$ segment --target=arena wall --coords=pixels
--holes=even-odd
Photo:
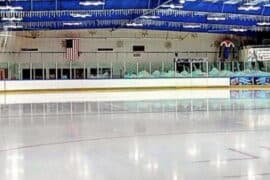
[[[101,62],[126,62],[143,61],[155,62],[164,61],[171,61],[174,56],[174,52],[186,52],[178,54],[181,56],[193,56],[208,57],[209,61],[214,61],[216,58],[218,49],[215,45],[215,42],[225,37],[222,35],[217,34],[195,33],[176,32],[156,31],[126,30],[119,30],[111,31],[107,30],[85,31],[86,30],[77,32],[65,31],[62,32],[54,31],[35,32],[29,33],[30,32],[11,34],[7,37],[1,37],[2,46],[0,56],[0,62],[15,62],[24,63],[61,62],[66,61],[63,55],[65,48],[63,45],[63,40],[71,38],[80,38],[80,62],[88,62],[92,63]],[[132,50],[133,45],[145,45],[145,52],[140,53],[140,57],[134,57]],[[22,53],[21,48],[37,48],[39,53],[34,52],[30,53]],[[113,52],[98,52],[97,48],[113,48]],[[7,53],[9,52],[17,52],[15,53]]]

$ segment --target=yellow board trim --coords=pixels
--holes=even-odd
[[[230,87],[228,86],[180,86],[176,87],[140,87],[136,88],[132,87],[118,88],[73,88],[53,89],[41,89],[13,90],[0,91],[0,94],[7,93],[19,93],[23,94],[28,93],[41,93],[60,92],[71,92],[80,91],[99,92],[110,92],[129,91],[150,91],[169,90],[194,89],[227,89]]]
[[[264,90],[269,89],[270,91],[270,86],[269,86],[268,86],[248,85],[250,86],[189,86],[169,87],[144,87],[134,88],[130,87],[122,88],[77,88],[69,89],[71,88],[57,89],[39,89],[19,90],[14,90],[0,91],[0,94],[19,94],[44,93],[50,93],[71,92],[77,92],[81,91],[96,92],[114,92],[135,91],[149,91],[170,90],[183,90],[210,89],[218,89],[239,90]]]

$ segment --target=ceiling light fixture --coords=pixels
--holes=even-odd
[[[245,32],[249,30],[242,28],[233,28],[231,29],[230,30],[230,31],[237,32]]]
[[[160,6],[163,8],[167,8],[174,9],[182,9],[183,7],[183,5],[179,5],[169,4],[165,4]]]
[[[234,5],[237,4],[238,4],[242,1],[240,0],[227,0],[229,1],[225,1],[224,4]]]
[[[192,29],[197,28],[201,28],[201,25],[199,24],[185,24],[184,23],[183,28],[188,28]]]
[[[23,19],[24,18],[10,17],[4,17],[3,16],[2,21],[22,21]]]
[[[205,2],[214,3],[218,2],[220,0],[204,0]]]
[[[19,6],[0,6],[0,10],[23,10],[23,7]]]
[[[64,22],[63,25],[66,26],[77,26],[82,25],[82,22]]]
[[[131,27],[142,27],[144,25],[141,23],[127,23],[126,26]]]
[[[207,18],[208,21],[222,21],[226,20],[226,17],[221,15],[208,15]]]
[[[21,25],[4,25],[3,28],[6,29],[20,29],[24,27]]]
[[[75,13],[71,13],[70,16],[76,18],[83,18],[92,17],[92,15],[90,14],[83,14]]]
[[[270,26],[270,22],[258,22],[257,25],[262,26]]]
[[[139,17],[142,19],[159,19],[161,17],[159,16],[154,16],[156,15],[150,16],[147,15]]]
[[[238,10],[249,11],[256,11],[260,9],[262,7],[258,6],[242,6],[238,7]]]
[[[253,6],[265,3],[269,3],[269,0],[251,0],[253,1],[249,1],[245,3],[243,4],[245,5],[252,5]]]
[[[105,2],[101,1],[83,1],[79,3],[80,5],[85,6],[98,6],[105,5]]]

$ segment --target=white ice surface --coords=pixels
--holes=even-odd
[[[122,93],[121,97],[119,92],[111,93],[106,92],[106,100],[102,98],[101,93],[85,92],[74,93],[74,96],[64,96],[65,93],[57,94],[25,95],[30,99],[22,101],[22,94],[17,95],[19,102],[14,103],[15,94],[0,97],[8,99],[12,97],[13,101],[3,101],[0,107],[0,180],[126,180],[199,180],[240,179],[245,180],[270,179],[270,100],[266,92],[267,97],[260,99],[255,98],[256,92],[240,93],[239,97],[244,95],[245,99],[230,99],[230,94],[234,95],[240,92],[236,92],[212,90],[205,91],[165,91],[137,92],[138,96],[136,99],[135,92]],[[165,92],[179,96],[165,98]],[[43,100],[48,96],[52,97],[51,102]],[[101,97],[92,100],[88,97]],[[131,97],[126,101],[124,97]],[[40,98],[40,103],[35,97]],[[82,94],[86,100],[82,100]],[[184,97],[183,94],[190,94]]]

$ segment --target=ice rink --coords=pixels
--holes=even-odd
[[[0,180],[79,180],[83,179],[92,180],[199,180],[240,179],[245,180],[270,179],[270,91],[226,90],[162,90],[164,91],[92,92],[72,92],[54,93],[0,94]]]

